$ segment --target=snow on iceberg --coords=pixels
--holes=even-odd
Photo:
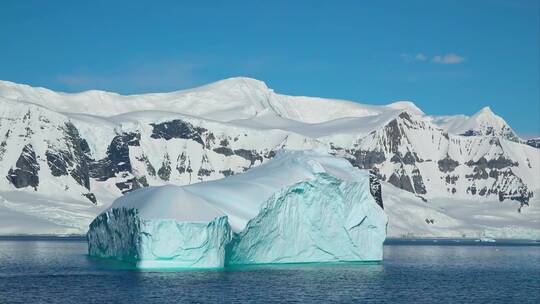
[[[93,221],[88,234],[90,255],[114,258],[135,263],[142,268],[169,267],[192,267],[205,268],[236,264],[359,261],[380,261],[382,257],[382,244],[386,236],[387,216],[370,192],[377,187],[372,187],[369,173],[352,167],[348,161],[317,151],[282,151],[266,163],[241,174],[219,180],[180,187],[175,186],[153,187],[137,190],[115,201],[112,206]]]

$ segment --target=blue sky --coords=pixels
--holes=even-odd
[[[412,100],[428,114],[472,114],[487,105],[504,118],[523,136],[540,135],[540,0],[440,1],[208,1],[45,1],[19,1],[1,0],[0,5],[0,79],[71,92],[89,89],[102,89],[125,93],[165,91],[187,88],[233,76],[248,76],[262,80],[279,93],[340,98],[375,104],[383,104],[398,100]]]

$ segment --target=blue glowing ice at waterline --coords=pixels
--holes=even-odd
[[[218,268],[224,266],[225,258],[225,247],[231,238],[231,231],[226,216],[217,218],[207,223],[201,222],[181,222],[169,219],[159,220],[151,220],[141,219],[137,213],[136,209],[114,209],[102,214],[94,220],[87,235],[89,244],[88,250],[90,255],[99,257],[112,258],[135,264],[139,268]]]

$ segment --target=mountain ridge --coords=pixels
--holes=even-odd
[[[0,173],[6,177],[0,180],[0,196],[9,197],[4,203],[4,208],[53,221],[81,227],[80,217],[64,214],[67,201],[74,201],[76,206],[88,204],[88,218],[96,210],[106,207],[116,197],[141,187],[171,183],[180,185],[221,178],[248,170],[271,158],[281,149],[322,149],[346,159],[358,168],[373,170],[381,180],[424,201],[433,202],[441,199],[509,202],[504,208],[527,213],[537,207],[540,182],[535,174],[540,165],[539,150],[523,143],[503,119],[485,109],[477,116],[437,117],[427,115],[412,102],[402,101],[383,106],[367,105],[338,100],[277,94],[262,82],[246,78],[232,78],[197,88],[169,93],[134,94],[134,105],[113,107],[104,117],[98,113],[109,109],[96,109],[100,104],[92,98],[103,95],[95,90],[86,95],[53,92],[46,89],[29,89],[23,85],[14,90],[6,89],[5,81],[0,83]],[[474,132],[465,135],[447,126],[449,121],[470,120]],[[43,204],[33,199],[33,205],[17,202],[12,193],[44,195]],[[126,103],[125,96],[114,93],[106,93],[111,102]],[[59,217],[49,210],[52,204],[63,215]],[[65,199],[53,202],[49,197],[61,194]],[[63,100],[49,100],[52,96],[69,96]],[[68,104],[78,101],[89,106]],[[488,119],[477,117],[487,114]]]

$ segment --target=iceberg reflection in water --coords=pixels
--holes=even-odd
[[[132,265],[114,260],[89,257],[81,253],[88,249],[85,239],[55,238],[0,238],[0,302],[14,303],[180,303],[253,302],[257,301],[327,303],[331,302],[392,303],[538,303],[540,299],[540,264],[533,262],[540,260],[540,246],[532,243],[526,246],[513,242],[508,246],[505,242],[489,243],[468,242],[468,246],[457,242],[447,245],[443,242],[416,242],[424,245],[413,245],[402,242],[398,245],[385,245],[383,262],[369,265],[353,263],[329,264],[284,264],[239,266],[208,270],[168,271],[134,270]]]

